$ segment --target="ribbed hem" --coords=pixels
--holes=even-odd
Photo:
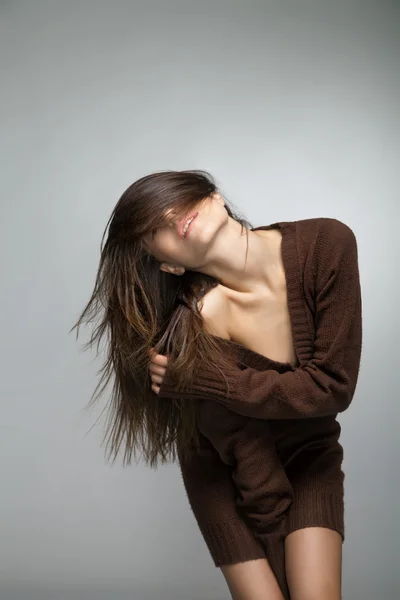
[[[344,527],[344,503],[343,496],[339,490],[323,489],[315,489],[315,484],[311,481],[308,485],[303,483],[295,488],[295,500],[289,511],[287,526],[287,534],[300,529],[311,527],[324,527],[338,532],[344,541],[345,534]]]
[[[259,559],[266,558],[265,551],[262,544],[254,537],[249,537],[249,532],[248,527],[243,521],[237,520],[230,520],[216,523],[202,523],[201,531],[212,558],[216,567]]]

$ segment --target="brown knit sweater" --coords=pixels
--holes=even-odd
[[[192,388],[184,398],[199,402],[202,448],[189,463],[181,466],[183,480],[191,507],[216,566],[267,557],[287,598],[288,596],[284,565],[284,537],[296,529],[313,526],[327,527],[338,531],[344,539],[342,449],[338,441],[341,428],[335,417],[349,406],[355,391],[359,370],[362,335],[362,314],[356,238],[351,229],[339,220],[328,218],[314,218],[263,226],[254,229],[280,228],[282,236],[281,252],[286,278],[288,305],[298,367],[272,360],[233,341],[216,338],[222,351],[233,351],[237,359],[235,368],[227,374],[229,393],[223,380],[204,370],[197,373]],[[167,370],[159,394],[160,398],[170,399],[182,397],[175,389]]]

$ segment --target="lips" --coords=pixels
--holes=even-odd
[[[179,236],[182,238],[184,238],[183,230],[186,223],[190,218],[195,217],[193,218],[197,217],[198,213],[196,211],[195,213],[189,214],[189,215],[184,217],[179,223]],[[190,229],[190,224],[189,227]]]

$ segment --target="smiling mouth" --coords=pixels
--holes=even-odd
[[[196,218],[198,213],[196,213],[196,214],[190,217],[186,222],[183,228],[182,233],[182,237],[185,238],[191,224],[195,219]]]

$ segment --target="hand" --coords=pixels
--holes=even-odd
[[[168,360],[167,356],[156,354],[152,347],[150,353],[151,361],[149,366],[150,374],[152,382],[151,388],[154,392],[158,394],[167,368]]]

